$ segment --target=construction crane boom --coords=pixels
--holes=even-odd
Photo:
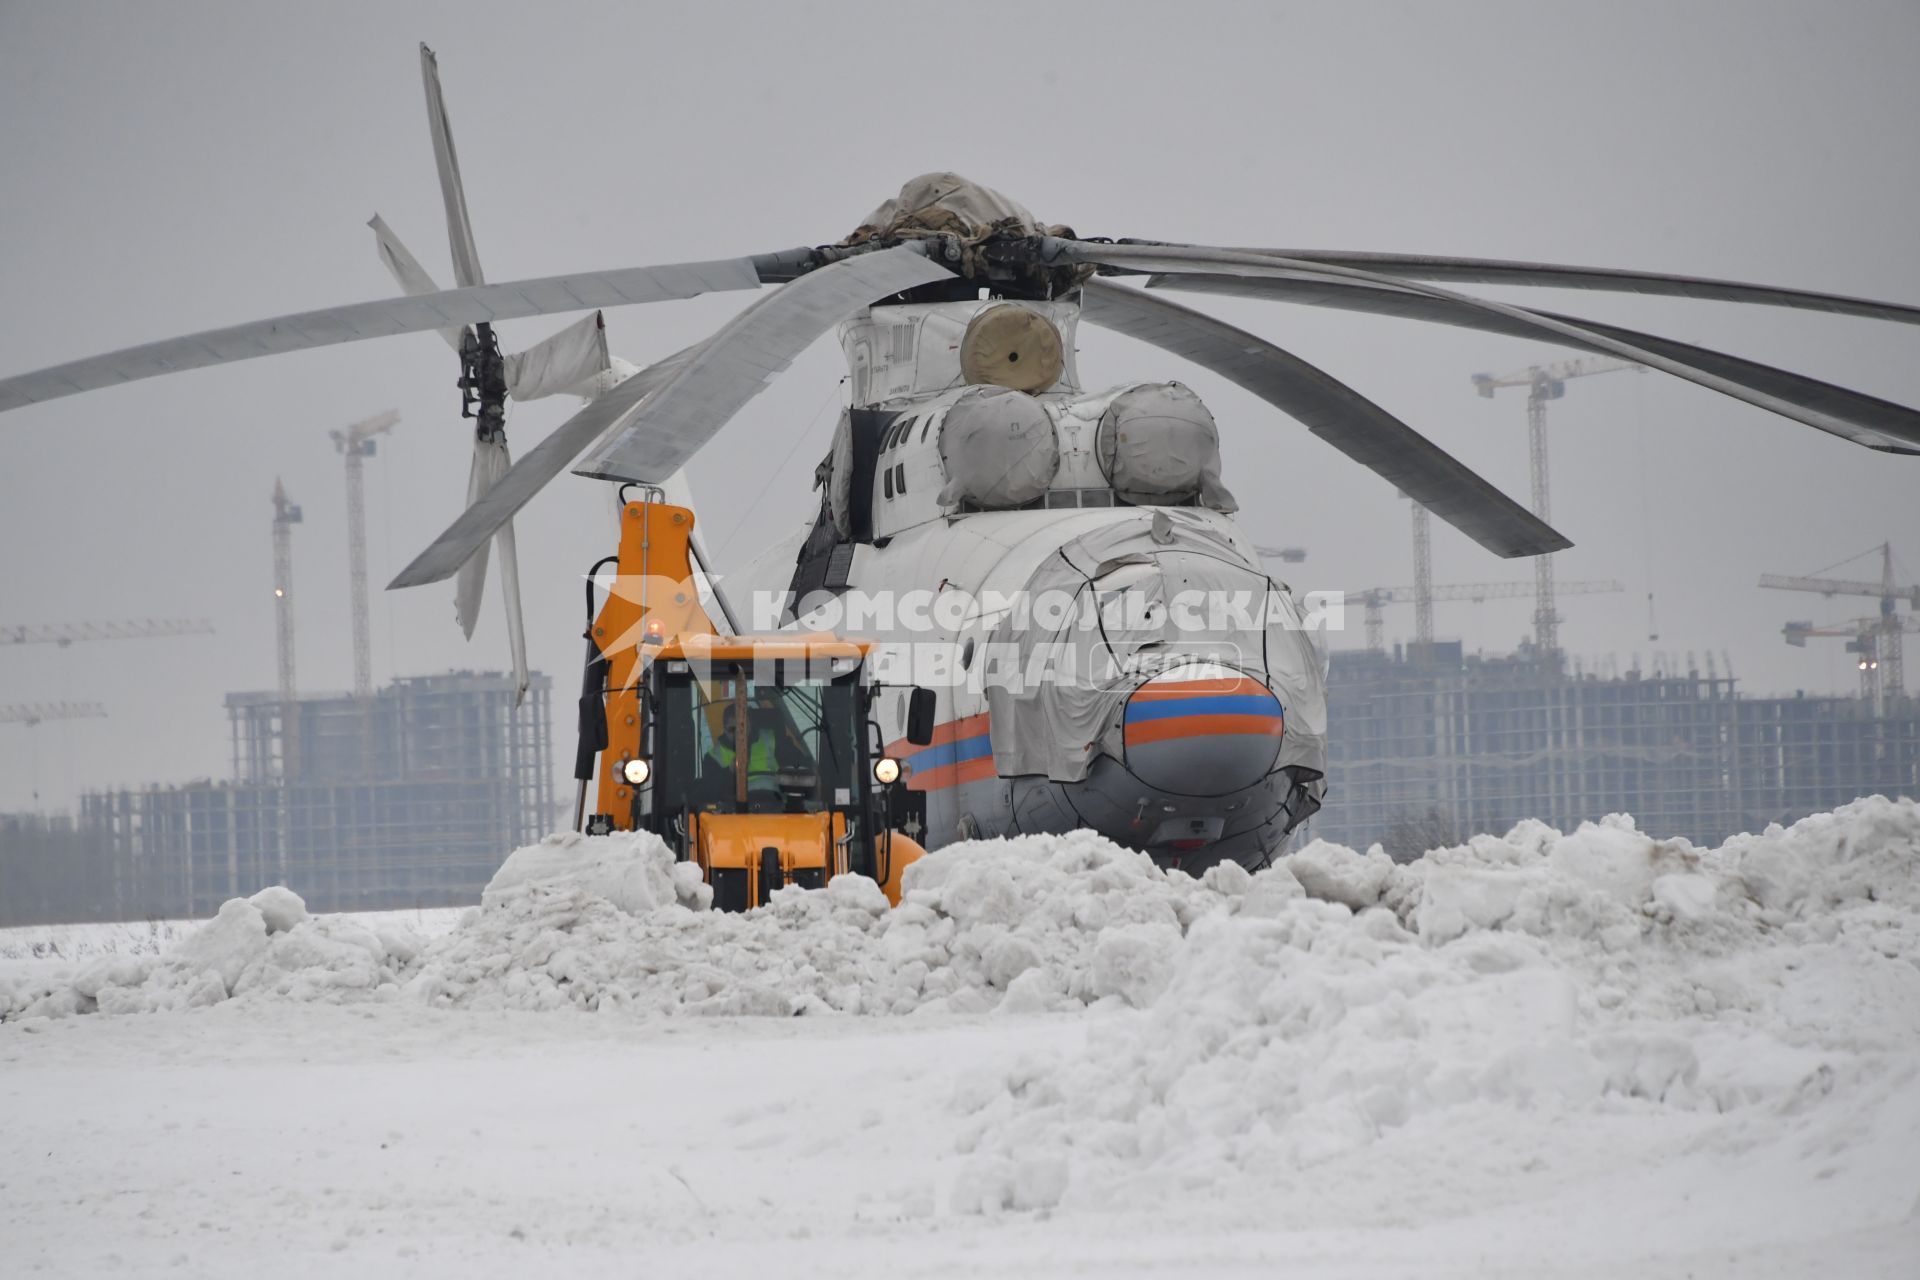
[[[1420,585],[1363,588],[1344,593],[1349,600],[1357,600],[1363,605],[1367,648],[1376,651],[1384,650],[1384,607],[1391,604],[1419,603],[1423,596],[1430,602],[1468,601],[1478,603],[1491,599],[1521,598],[1535,594],[1536,583],[1523,581],[1507,581],[1441,585],[1429,587],[1423,592]],[[1617,580],[1582,580],[1560,584],[1560,592],[1571,595],[1622,592],[1626,588]]]
[[[46,721],[91,718],[103,718],[108,714],[99,703],[57,702],[53,703],[21,704],[0,706],[0,723],[19,723],[30,727]]]
[[[1499,377],[1479,372],[1471,377],[1479,396],[1492,399],[1497,389],[1520,386],[1528,387],[1530,485],[1533,510],[1543,521],[1551,521],[1546,401],[1565,395],[1565,382],[1574,378],[1628,370],[1643,372],[1646,366],[1610,357],[1588,356],[1537,366]],[[1551,556],[1535,556],[1535,644],[1541,661],[1550,662],[1558,651],[1556,593]]]
[[[1883,594],[1883,585],[1879,582],[1863,580],[1847,580],[1774,574],[1763,574],[1758,585],[1764,588],[1807,591],[1831,597],[1840,595],[1878,597]],[[1896,588],[1895,599],[1904,598],[1909,608],[1920,609],[1920,584]]]
[[[372,689],[364,491],[364,459],[375,454],[375,436],[389,432],[400,420],[398,411],[389,411],[330,433],[337,450],[343,455],[346,477],[351,607],[355,697],[371,697]]]
[[[1817,625],[1809,621],[1789,622],[1782,627],[1782,635],[1788,644],[1805,648],[1809,637],[1849,637],[1845,651],[1856,656],[1860,679],[1860,696],[1872,707],[1875,717],[1884,713],[1887,696],[1898,696],[1900,689],[1894,681],[1898,661],[1887,662],[1889,640],[1891,654],[1899,654],[1901,632],[1920,631],[1920,619],[1910,615],[1903,618],[1893,618],[1891,627],[1885,617],[1867,616],[1827,625]]]
[[[212,634],[215,630],[206,619],[174,620],[89,621],[73,623],[0,625],[0,645],[52,644],[64,647],[81,642]]]

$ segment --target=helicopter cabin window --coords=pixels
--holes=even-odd
[[[894,471],[891,467],[884,472],[884,499],[891,500],[894,496]]]
[[[908,492],[904,467],[904,462],[895,466],[895,490],[898,496],[903,496]]]
[[[934,415],[928,414],[924,419],[920,434],[919,443],[923,444],[927,442],[928,436],[934,421]]]

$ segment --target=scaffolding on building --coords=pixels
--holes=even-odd
[[[508,852],[545,835],[555,821],[549,678],[536,675],[519,703],[511,675],[465,672],[397,679],[367,700],[345,693],[301,697],[290,718],[277,690],[227,695],[234,772],[230,781],[96,792],[83,795],[80,826],[101,835],[110,851],[117,914],[210,915],[225,899],[284,882],[317,910],[371,910],[472,903]],[[280,760],[298,761],[295,774],[282,777]],[[298,740],[281,741],[289,724]]]
[[[1378,842],[1400,857],[1482,832],[1503,833],[1520,820],[1534,817],[1564,832],[1612,813],[1631,814],[1647,833],[1708,844],[1776,822],[1787,823],[1867,794],[1920,795],[1920,715],[1909,702],[1900,713],[1876,717],[1868,703],[1845,697],[1748,698],[1737,695],[1733,675],[1695,669],[1627,672],[1624,676],[1570,675],[1542,665],[1531,652],[1495,658],[1463,655],[1457,642],[1441,642],[1420,662],[1400,653],[1350,652],[1333,654],[1329,688],[1329,798],[1313,825],[1313,835],[1363,849]]]

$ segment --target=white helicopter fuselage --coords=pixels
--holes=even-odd
[[[1179,384],[1136,383],[1090,393],[1080,386],[1073,352],[1078,296],[1046,301],[986,299],[877,306],[839,328],[852,392],[830,456],[820,465],[820,518],[725,580],[735,607],[751,599],[755,624],[831,630],[878,641],[880,680],[933,689],[938,707],[932,744],[905,742],[905,696],[876,700],[884,741],[904,761],[920,840],[934,848],[957,839],[1090,828],[1191,871],[1224,859],[1258,866],[1318,804],[1325,764],[1324,655],[1287,586],[1270,579],[1220,483],[1211,417]],[[1056,356],[1019,336],[996,358],[1038,360],[1054,375],[1027,392],[980,381],[980,352],[962,353],[986,312],[1027,310],[1059,336]],[[1031,366],[1011,379],[1035,383]]]

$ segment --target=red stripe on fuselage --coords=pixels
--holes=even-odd
[[[1185,738],[1236,735],[1282,737],[1284,729],[1283,719],[1275,716],[1212,714],[1173,717],[1129,723],[1125,728],[1124,739],[1128,746]]]
[[[972,782],[991,780],[997,776],[992,756],[988,755],[956,764],[943,766],[921,773],[909,773],[905,784],[910,790],[932,791]]]
[[[936,725],[929,743],[922,745],[909,743],[904,737],[889,743],[886,748],[887,754],[906,760],[917,752],[989,732],[989,713],[978,714]]]

